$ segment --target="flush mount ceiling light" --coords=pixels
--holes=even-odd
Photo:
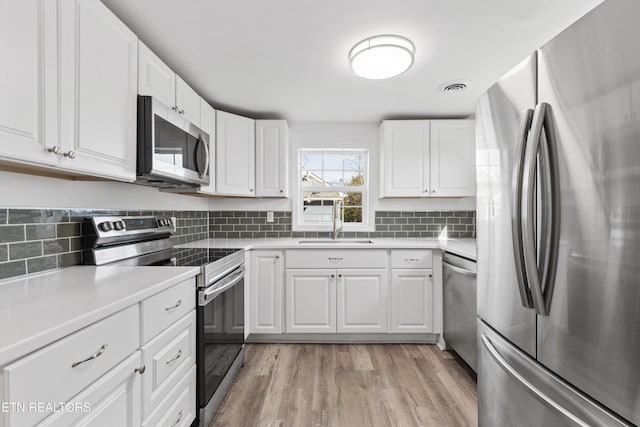
[[[356,44],[349,53],[349,58],[352,70],[358,76],[368,79],[384,79],[393,77],[403,73],[409,69],[413,63],[414,59],[415,48],[412,42],[406,38],[395,35],[380,35],[367,38]]]

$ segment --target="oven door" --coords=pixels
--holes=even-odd
[[[181,183],[196,185],[209,185],[210,165],[209,144],[210,136],[184,118],[180,113],[165,105],[156,99],[148,96],[138,96],[138,143],[139,147],[138,174],[158,178],[166,178],[169,186]]]
[[[199,291],[199,302],[197,314],[197,341],[198,401],[200,408],[206,407],[243,347],[244,339],[244,267],[243,265],[209,287]]]

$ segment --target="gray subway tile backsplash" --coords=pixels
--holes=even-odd
[[[464,238],[475,237],[475,211],[439,211],[435,212],[415,211],[376,211],[375,216],[375,232],[345,232],[341,236],[347,238],[378,238],[385,237],[408,238],[437,238],[446,226],[448,236],[454,238]],[[254,238],[275,237],[284,238],[305,238],[330,237],[330,232],[296,232],[292,230],[292,224],[291,211],[274,211],[274,223],[266,223],[266,211],[210,211],[209,216],[209,238]]]
[[[83,247],[82,230],[82,223],[86,217],[94,215],[104,216],[117,215],[137,216],[142,215],[159,215],[176,217],[177,232],[171,238],[174,245],[209,238],[209,213],[205,211],[164,211],[68,209],[44,209],[0,208],[0,279],[9,278],[47,270],[81,264]]]
[[[292,230],[292,217],[290,211],[274,211],[274,222],[266,223],[267,211],[171,211],[60,209],[26,209],[0,208],[0,279],[8,278],[58,268],[81,264],[83,244],[81,224],[87,216],[126,215],[130,216],[151,215],[176,216],[177,231],[171,238],[173,245],[209,238],[327,238],[332,234],[328,232],[301,232]],[[375,232],[344,232],[341,237],[347,238],[437,238],[446,226],[449,238],[475,237],[475,211],[376,211],[375,216]]]

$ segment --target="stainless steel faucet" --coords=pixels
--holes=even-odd
[[[339,234],[343,229],[343,223],[340,217],[340,211],[341,201],[336,200],[334,203],[333,210],[332,222],[333,226],[332,235],[332,239],[336,240]],[[340,222],[340,226],[338,227],[336,222]]]

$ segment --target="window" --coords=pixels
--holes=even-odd
[[[331,230],[334,210],[338,206],[336,213],[342,221],[344,231],[368,231],[370,227],[369,199],[368,194],[368,150],[336,150],[300,149],[298,153],[298,177],[294,213],[294,228],[298,230],[321,231]]]

